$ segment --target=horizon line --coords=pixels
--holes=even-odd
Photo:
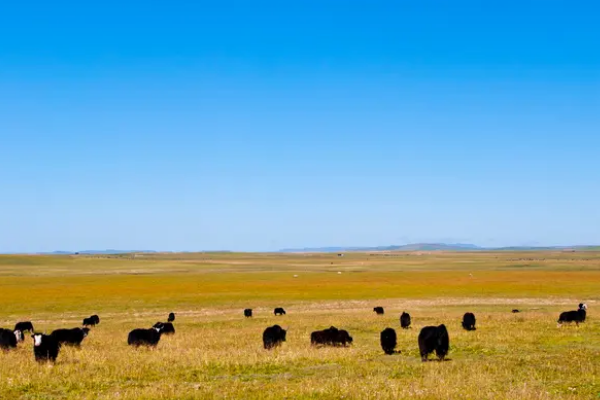
[[[149,249],[143,250],[99,249],[70,251],[68,250],[8,252],[0,251],[0,255],[43,255],[112,254],[153,253],[263,253],[304,252],[323,253],[343,251],[353,252],[374,251],[401,251],[412,246],[431,246],[448,247],[448,249],[430,249],[426,251],[461,251],[465,252],[472,251],[514,249],[576,249],[600,247],[600,244],[552,245],[518,245],[496,246],[481,246],[468,243],[421,242],[398,245],[358,246],[330,246],[308,247],[295,247],[283,248],[276,250],[231,250],[227,249],[211,250],[155,250]],[[407,249],[404,251],[419,251],[419,249]]]

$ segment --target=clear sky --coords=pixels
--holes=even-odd
[[[413,242],[463,242],[489,246],[600,244],[600,1],[391,1],[316,0],[284,1],[53,1],[3,2],[0,6],[0,252],[105,249],[206,250],[275,250],[286,247],[401,244]]]

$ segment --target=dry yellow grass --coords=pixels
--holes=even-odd
[[[102,320],[79,349],[64,348],[55,366],[35,364],[30,339],[13,352],[0,353],[0,399],[92,399],[317,398],[518,399],[598,398],[600,391],[600,325],[594,317],[600,290],[600,253],[543,253],[453,253],[369,255],[348,253],[343,259],[332,255],[166,254],[101,258],[69,257],[0,256],[0,326],[8,327],[18,320],[31,319],[39,331],[78,326],[82,318],[98,312]],[[446,323],[451,337],[450,362],[420,363],[416,339],[421,326]],[[135,327],[148,327],[171,311],[177,312],[176,336],[163,338],[155,350],[129,348],[126,343],[127,332]],[[355,339],[351,348],[310,348],[309,332],[332,325],[347,329]],[[555,327],[558,311],[574,308],[583,299],[589,304],[589,320],[580,327]],[[275,323],[289,328],[287,343],[275,351],[262,350],[261,335],[264,328]],[[384,356],[379,345],[379,332],[387,326],[397,329],[400,355]],[[466,333],[460,326],[460,318],[465,311],[473,311],[478,317],[478,331]],[[405,332],[399,328],[398,315],[405,309],[413,315],[414,328]],[[281,318],[271,315],[274,306],[284,306],[289,314]],[[376,304],[386,307],[386,315],[377,317],[371,310]],[[253,307],[256,317],[243,319],[242,308]],[[513,307],[524,311],[518,314],[509,313]]]

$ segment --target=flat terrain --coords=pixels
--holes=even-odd
[[[375,399],[509,399],[600,398],[600,323],[596,317],[600,298],[600,252],[556,252],[346,253],[343,258],[333,254],[250,254],[208,253],[99,256],[0,256],[0,327],[12,327],[16,321],[31,320],[39,331],[79,326],[83,317],[98,313],[102,320],[79,349],[63,348],[55,366],[34,363],[30,337],[15,351],[0,354],[0,399],[170,399],[240,398]],[[442,323],[448,327],[451,342],[450,361],[421,363],[416,338],[422,326]],[[149,327],[172,311],[176,312],[176,336],[163,338],[155,350],[129,348],[126,343],[127,333],[135,327]],[[310,348],[309,332],[333,325],[349,330],[355,344],[348,348]],[[287,343],[273,351],[262,350],[261,334],[265,327],[276,323],[289,328]],[[583,300],[588,306],[588,321],[580,326],[555,326],[559,311],[572,310]],[[379,332],[388,326],[397,329],[400,355],[384,356],[379,344]],[[466,311],[474,312],[478,319],[476,332],[463,331],[459,322]],[[398,316],[404,309],[413,316],[413,329],[401,331]],[[289,312],[285,317],[274,317],[271,310],[279,305]],[[372,312],[373,306],[385,306],[386,314],[379,317]],[[244,319],[242,309],[254,308],[255,318]],[[512,315],[514,307],[523,311]]]

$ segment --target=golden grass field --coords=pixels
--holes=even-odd
[[[81,325],[82,318],[97,313],[102,320],[78,349],[63,348],[55,365],[39,365],[34,361],[30,337],[15,351],[0,353],[0,399],[209,399],[213,398],[304,399],[511,399],[600,398],[600,324],[595,317],[600,298],[600,252],[446,252],[414,253],[346,253],[345,258],[330,254],[261,254],[207,253],[106,256],[0,256],[0,327],[8,328],[21,320],[32,320],[38,332]],[[416,338],[421,326],[445,323],[450,333],[450,361],[421,363]],[[156,350],[129,348],[126,343],[128,331],[164,320],[169,311],[177,313],[175,337],[163,337]],[[310,348],[309,332],[333,325],[348,330],[355,340],[350,348]],[[289,328],[287,342],[275,351],[264,351],[261,340],[263,329],[276,323]],[[575,309],[581,300],[588,304],[588,321],[580,326],[555,326],[559,311]],[[400,354],[385,357],[379,345],[379,332],[388,326],[397,330]],[[459,321],[467,310],[476,313],[478,329],[474,332],[463,331]],[[401,331],[398,316],[404,309],[413,316],[413,329]],[[275,318],[271,310],[281,305],[289,314]],[[254,308],[255,318],[244,319],[242,309]],[[384,316],[374,315],[372,308],[381,305],[387,310]],[[520,314],[511,314],[513,308],[522,309]]]

